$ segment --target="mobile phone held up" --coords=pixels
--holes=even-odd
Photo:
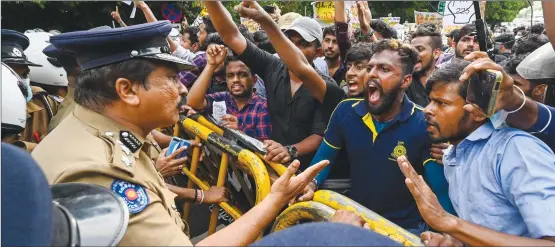
[[[177,137],[173,137],[168,147],[167,151],[165,155],[168,156],[175,152],[176,151],[180,148],[184,146],[188,148],[189,148],[190,144],[191,143],[187,141]],[[186,156],[187,155],[187,151],[183,151],[183,152],[176,156],[175,159],[178,159]]]
[[[499,90],[501,82],[503,78],[503,74],[501,72],[493,70],[487,70],[483,71],[480,71],[476,73],[469,79],[466,99],[467,103],[471,103],[477,105],[485,114],[488,118],[492,116],[495,112],[495,107],[497,103]]]

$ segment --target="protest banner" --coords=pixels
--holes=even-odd
[[[393,27],[393,26],[397,26],[395,25],[400,24],[400,19],[402,18],[398,17],[380,17],[380,20],[384,21],[384,22]]]
[[[437,29],[441,32],[441,31],[443,27],[443,17],[441,14],[434,12],[424,12],[414,11],[415,21],[416,25],[420,25],[426,23],[432,23],[436,25]]]
[[[313,8],[314,18],[320,20],[321,22],[329,24],[334,22],[335,8],[335,3],[332,1],[327,1],[323,2],[313,2],[312,4]]]
[[[472,1],[447,1],[445,4],[445,9],[443,19],[443,34],[446,34],[450,32],[455,29],[458,29],[467,24],[471,23],[475,20],[475,16],[474,9]]]

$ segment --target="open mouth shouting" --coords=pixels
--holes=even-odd
[[[372,105],[377,105],[377,104],[380,100],[382,97],[383,93],[383,89],[380,84],[377,80],[370,80],[367,84],[368,103]]]

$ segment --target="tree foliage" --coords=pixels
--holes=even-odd
[[[1,14],[3,23],[2,27],[22,31],[29,29],[40,28],[46,30],[55,29],[63,32],[88,29],[103,25],[113,26],[110,14],[118,5],[122,19],[129,25],[146,22],[144,17],[139,10],[134,19],[129,19],[132,7],[121,2],[111,1],[50,1],[34,0],[30,1],[2,2]],[[414,11],[424,11],[433,12],[438,5],[438,1],[369,1],[369,5],[372,12],[373,18],[385,17],[389,14],[395,17],[401,17],[401,23],[407,22],[414,22]],[[486,19],[489,24],[498,24],[505,21],[512,21],[521,9],[528,5],[523,1],[487,1]],[[278,1],[274,0],[259,2],[263,5],[276,4],[281,8],[283,14],[290,12],[295,12],[303,15],[312,16],[313,9],[310,1]],[[188,21],[192,23],[201,10],[200,1],[182,1],[174,2],[183,12]],[[163,19],[161,12],[162,1],[148,1],[149,6],[158,19]],[[223,1],[224,5],[230,12],[237,23],[239,22],[239,17],[232,8],[241,1]]]
[[[525,1],[488,1],[486,4],[486,19],[487,23],[494,26],[499,24],[503,22],[511,22],[516,17],[520,10],[528,6],[528,3]]]

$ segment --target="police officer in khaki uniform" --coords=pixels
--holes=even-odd
[[[44,136],[47,132],[49,122],[53,115],[56,114],[58,104],[54,99],[50,97],[46,91],[39,87],[31,86],[30,83],[29,73],[30,71],[29,66],[41,67],[41,65],[30,62],[23,51],[29,47],[29,40],[24,34],[11,30],[1,29],[1,35],[2,39],[1,56],[2,61],[16,71],[26,84],[27,94],[27,117],[26,126],[22,134],[20,141],[13,144],[25,148],[29,153]]]
[[[186,228],[173,202],[176,195],[169,190],[152,162],[152,147],[156,145],[150,133],[155,128],[169,126],[178,121],[179,107],[185,88],[176,78],[177,71],[194,68],[189,63],[171,56],[166,38],[171,29],[170,21],[160,21],[151,23],[107,30],[83,31],[60,34],[50,39],[57,48],[71,51],[77,59],[82,71],[78,78],[75,99],[77,103],[75,110],[36,147],[32,154],[43,170],[50,184],[71,182],[94,183],[108,188],[123,198],[128,206],[130,217],[127,231],[119,245],[164,246],[181,246],[192,245],[185,232]],[[306,186],[327,163],[323,162],[292,178],[300,163],[294,162],[283,176],[275,182],[270,193],[262,202],[229,226],[205,239],[199,244],[210,245],[247,245],[253,242],[261,232],[277,215],[284,206]]]

